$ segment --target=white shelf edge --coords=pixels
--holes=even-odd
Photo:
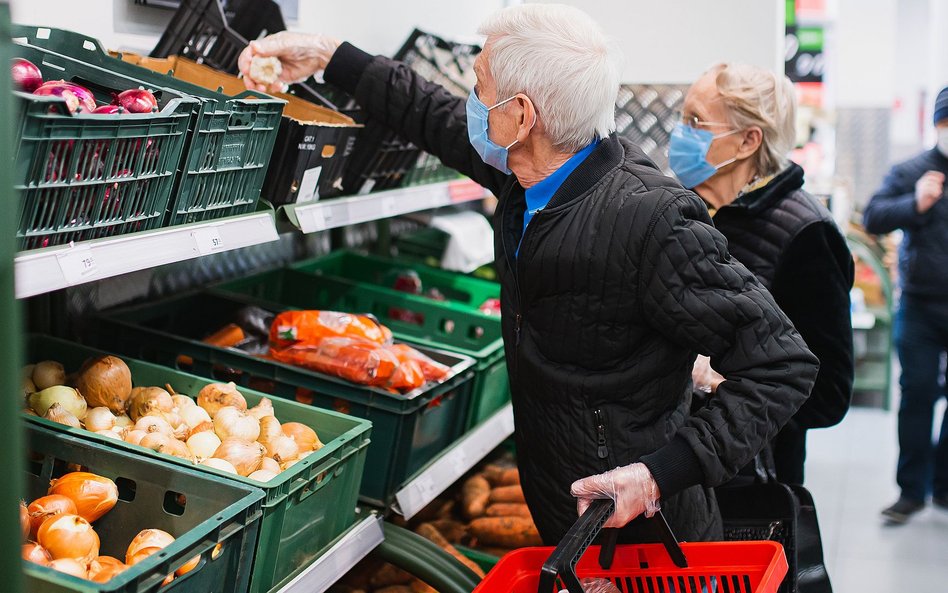
[[[854,330],[870,330],[874,328],[877,320],[876,316],[872,313],[867,311],[861,312],[853,312],[851,315],[852,326]]]
[[[18,253],[15,258],[15,294],[17,298],[25,298],[80,284],[211,254],[273,241],[279,239],[272,212],[260,212],[251,214],[137,233]]]
[[[487,195],[486,191],[474,182],[466,179],[396,189],[364,195],[330,199],[307,204],[287,206],[283,208],[293,224],[306,234],[403,215],[411,213],[482,199]]]
[[[384,541],[384,536],[381,517],[374,515],[364,519],[353,527],[345,536],[288,583],[274,593],[322,593],[335,583],[368,554]]]
[[[457,441],[398,491],[393,509],[407,519],[411,518],[472,468],[514,432],[514,423],[512,404],[508,404]]]

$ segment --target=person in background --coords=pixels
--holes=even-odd
[[[238,59],[248,88],[271,89],[250,76],[254,56],[277,57],[285,67],[277,87],[322,70],[326,81],[353,95],[368,114],[493,192],[500,200],[494,216],[496,262],[502,287],[502,330],[513,401],[518,462],[524,494],[543,542],[555,545],[593,499],[614,499],[617,508],[605,526],[623,528],[620,541],[656,541],[652,525],[636,518],[654,514],[660,506],[679,537],[692,542],[722,537],[721,519],[711,488],[725,481],[750,460],[808,398],[819,363],[768,292],[745,267],[729,257],[724,237],[713,228],[706,209],[695,195],[661,173],[638,147],[616,135],[614,112],[620,77],[615,52],[599,26],[581,10],[561,5],[522,4],[493,13],[479,29],[487,40],[474,65],[477,85],[465,100],[426,80],[408,66],[320,35],[281,33],[250,43]],[[691,413],[691,369],[698,352],[709,355],[726,380],[704,408]]]
[[[914,514],[923,509],[930,493],[936,508],[948,510],[948,412],[944,415],[940,436],[934,446],[932,436],[935,404],[944,395],[943,378],[943,358],[948,348],[948,202],[945,198],[945,180],[948,173],[948,87],[938,94],[934,109],[934,123],[937,134],[936,146],[892,167],[882,185],[865,208],[863,219],[866,230],[872,234],[885,234],[900,228],[904,234],[899,250],[900,301],[894,328],[896,346],[901,366],[901,397],[898,419],[899,457],[896,476],[902,494],[896,502],[881,512],[892,523],[904,523]]]
[[[807,429],[833,426],[843,419],[851,403],[854,369],[850,293],[854,280],[854,262],[844,237],[826,208],[803,189],[804,175],[802,168],[787,159],[795,139],[795,90],[788,78],[759,67],[739,64],[718,64],[707,71],[690,87],[683,104],[682,119],[673,131],[669,149],[670,167],[685,187],[692,188],[710,207],[715,227],[727,238],[730,253],[750,269],[770,292],[820,361],[820,370],[808,400],[778,433],[771,446],[776,477],[786,484],[803,484]],[[695,387],[715,392],[720,381],[703,357],[696,362],[694,373]]]

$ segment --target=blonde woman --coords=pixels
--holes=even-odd
[[[777,478],[784,483],[803,484],[806,429],[831,426],[841,421],[850,404],[853,379],[853,352],[849,294],[854,278],[853,261],[844,238],[824,206],[802,189],[805,173],[787,157],[795,142],[795,91],[788,78],[751,65],[719,64],[709,70],[691,86],[686,96],[681,119],[673,132],[669,154],[671,167],[684,186],[693,190],[708,204],[716,228],[727,238],[729,252],[756,275],[800,332],[810,349],[820,360],[819,375],[807,401],[771,442]],[[695,385],[716,389],[721,379],[708,371],[707,362],[699,359],[694,372]],[[712,357],[710,367],[718,366]]]

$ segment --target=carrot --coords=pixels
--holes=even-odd
[[[480,577],[482,578],[486,575],[481,568],[471,560],[462,554],[450,543],[445,538],[436,528],[429,523],[422,523],[416,530],[417,534],[431,541],[447,552],[458,561]]]
[[[389,563],[385,563],[375,571],[368,581],[369,586],[374,589],[391,586],[400,585],[408,585],[412,579],[412,575],[401,569]]]
[[[438,593],[438,591],[425,583],[419,579],[416,578],[411,582],[409,590],[413,593]]]
[[[474,475],[463,484],[461,492],[462,509],[464,516],[470,519],[482,516],[485,510],[491,495],[490,485],[484,477],[479,475]]]
[[[523,517],[530,518],[531,516],[529,509],[526,504],[518,503],[493,503],[485,510],[485,515],[489,517]]]
[[[489,499],[490,503],[526,503],[521,486],[517,485],[513,485],[511,486],[503,486],[495,488],[491,490]]]
[[[440,519],[429,523],[438,530],[447,540],[453,544],[461,543],[463,539],[467,536],[467,528],[465,524],[451,519]]]
[[[520,484],[519,470],[515,467],[507,468],[496,466],[487,466],[484,471],[483,474],[491,484],[495,487],[518,485]]]
[[[202,342],[215,346],[226,348],[231,347],[236,345],[245,339],[245,334],[241,327],[235,324],[231,323],[216,331],[203,339]]]
[[[486,517],[476,519],[469,524],[470,533],[475,536],[482,545],[510,548],[516,548],[543,545],[536,527],[531,519],[522,517]]]
[[[414,593],[414,589],[410,586],[406,585],[393,585],[382,588],[376,589],[374,593]]]

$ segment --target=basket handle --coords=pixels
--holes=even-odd
[[[602,529],[603,525],[616,509],[612,499],[599,499],[592,502],[585,513],[576,521],[544,564],[541,570],[538,593],[549,593],[555,590],[557,577],[561,578],[569,593],[583,593],[583,589],[575,573],[575,566]],[[650,521],[674,564],[682,569],[687,567],[687,561],[677,540],[662,512],[660,510]],[[605,570],[611,567],[618,531],[611,529],[606,532],[606,540],[600,550],[599,563]]]

